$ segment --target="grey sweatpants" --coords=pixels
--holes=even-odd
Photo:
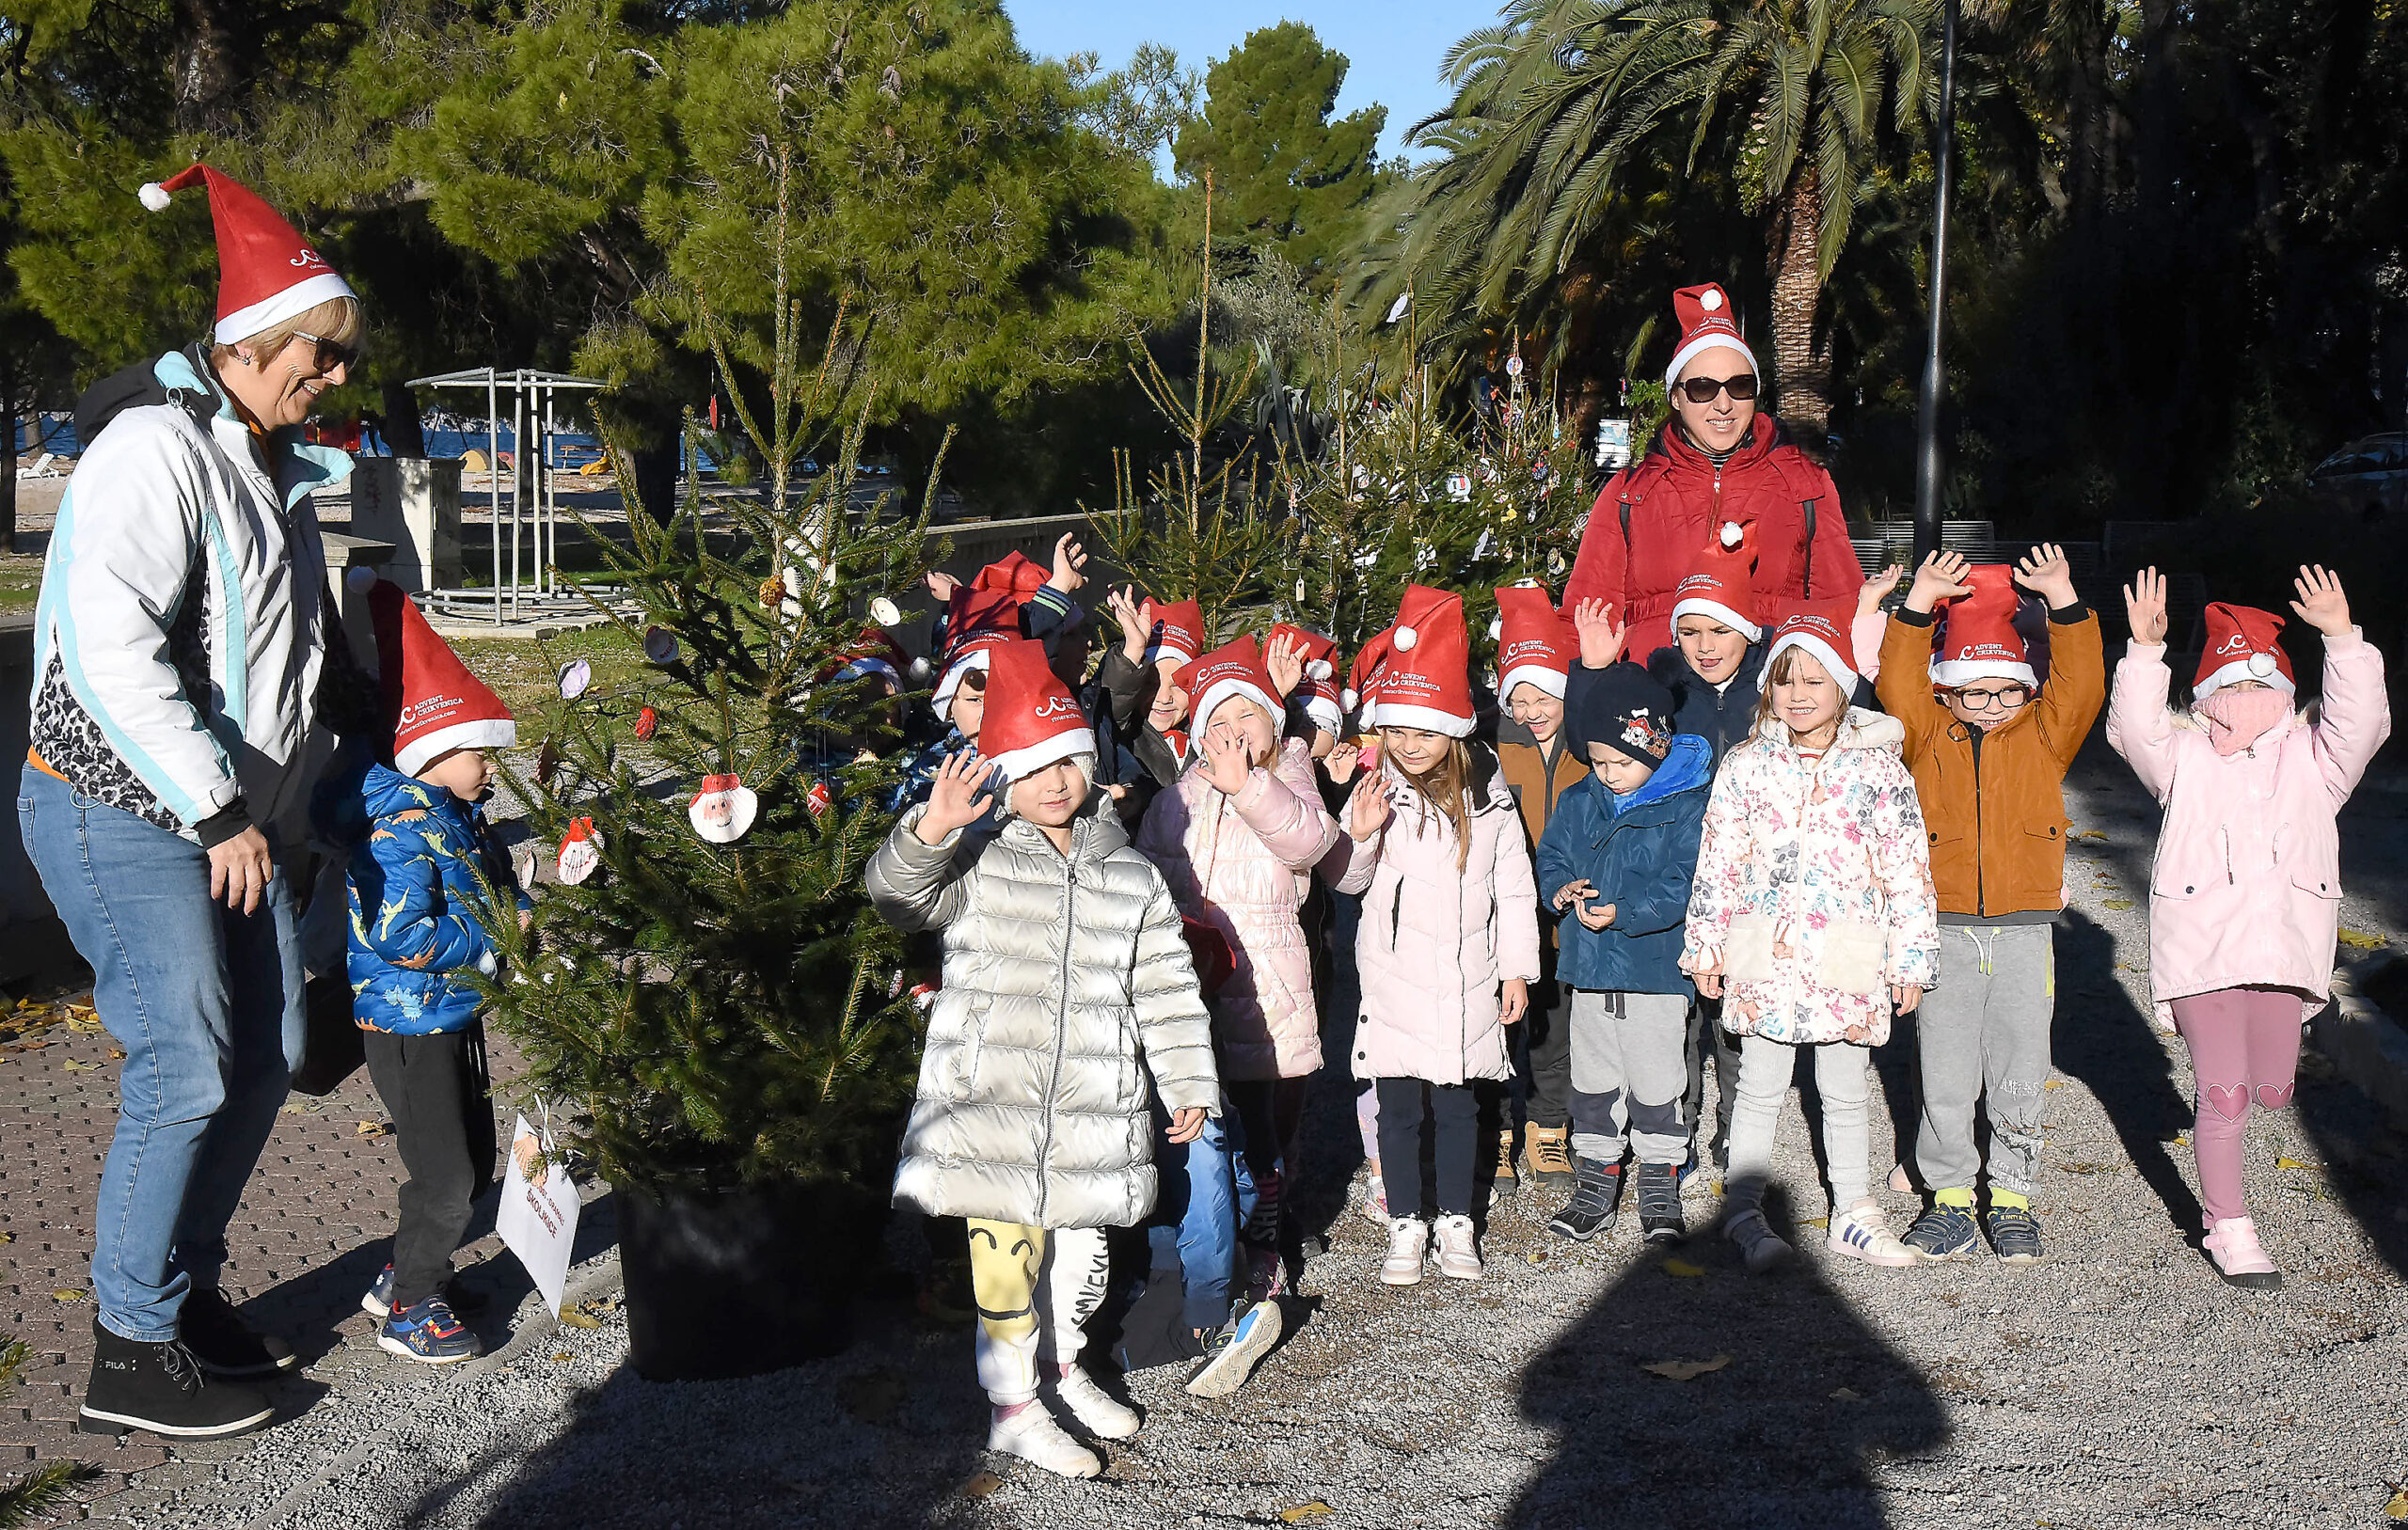
[[[1925,994],[1917,1013],[1922,1101],[1915,1161],[1926,1185],[1935,1191],[1973,1188],[1982,1166],[1974,1137],[1974,1108],[1985,1093],[1991,1133],[1989,1177],[1993,1188],[2027,1197],[2034,1191],[2042,1143],[2041,1108],[2050,1066],[2054,995],[2052,925],[1941,926],[1941,982]]]
[[[1686,1160],[1690,1134],[1683,1110],[1688,996],[1575,989],[1571,1003],[1570,1055],[1572,1148],[1579,1158],[1618,1165],[1624,1155],[1626,1128],[1630,1144],[1640,1162],[1677,1165]]]
[[[1760,1206],[1769,1173],[1779,1117],[1795,1072],[1797,1046],[1750,1034],[1742,1039],[1738,1092],[1730,1141],[1725,1204],[1734,1210]],[[1868,1194],[1870,1076],[1867,1048],[1838,1042],[1808,1045],[1814,1055],[1815,1082],[1822,1107],[1822,1139],[1835,1215]]]

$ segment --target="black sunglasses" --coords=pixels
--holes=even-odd
[[[1727,389],[1734,401],[1746,402],[1757,397],[1759,383],[1757,376],[1751,372],[1744,372],[1726,378],[1691,377],[1684,379],[1677,385],[1691,402],[1701,404],[1711,402],[1720,391]]]
[[[311,343],[315,349],[314,365],[321,373],[328,372],[339,366],[347,369],[356,368],[361,355],[360,346],[355,344],[346,346],[325,338],[296,330],[292,332],[293,339]]]

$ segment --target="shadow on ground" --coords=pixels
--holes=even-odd
[[[1702,1233],[1671,1254],[1675,1274],[1656,1256],[1639,1264],[1527,1369],[1517,1400],[1522,1418],[1558,1434],[1557,1449],[1502,1522],[1524,1530],[1599,1530],[1682,1525],[1877,1526],[1888,1523],[1875,1475],[1881,1460],[1937,1450],[1948,1438],[1945,1411],[1915,1365],[1889,1350],[1805,1259],[1774,1275],[1750,1278],[1729,1242]],[[1686,1381],[1663,1378],[1641,1367],[1666,1361],[1712,1362],[1726,1356],[1726,1365]],[[1767,1213],[1785,1238],[1820,1237],[1819,1229],[1796,1229],[1775,1195]],[[1879,1279],[1887,1272],[1842,1269],[1837,1280]]]

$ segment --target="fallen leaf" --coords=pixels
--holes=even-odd
[[[2127,911],[2134,907],[2132,900],[2122,898],[2111,898],[2103,901],[2103,907],[2107,909],[2115,911]]]
[[[71,1058],[62,1059],[62,1067],[67,1071],[73,1072],[97,1070],[100,1065],[80,1062]]]
[[[79,1302],[87,1299],[88,1292],[78,1288],[58,1288],[51,1292],[55,1300],[63,1303]]]
[[[1545,1263],[1548,1257],[1548,1252],[1543,1248],[1530,1251],[1526,1256],[1527,1262],[1534,1266]]]
[[[2309,1169],[2316,1168],[2315,1164],[2285,1157],[2278,1157],[2277,1167],[2284,1170]]]
[[[357,1126],[356,1134],[361,1137],[373,1137],[390,1134],[392,1128],[389,1124],[371,1121],[360,1121]]]
[[[1829,1218],[1816,1218],[1803,1221],[1799,1222],[1800,1226],[1822,1228],[1828,1229]]]
[[[0,1247],[11,1243],[15,1240],[15,1234],[0,1232]]]
[[[2337,932],[2340,944],[2357,950],[2369,950],[2380,949],[2387,944],[2387,939],[2382,935],[2343,926]]]
[[[2075,830],[2069,837],[2072,841],[2105,841],[2108,837],[2104,831],[2097,829]]]
[[[2396,1492],[2384,1510],[2387,1518],[2394,1521],[2408,1521],[2408,1488]]]
[[[1693,1278],[1703,1276],[1706,1272],[1703,1268],[1678,1258],[1667,1256],[1659,1265],[1665,1273],[1677,1277]]]
[[[1323,1501],[1317,1499],[1278,1510],[1278,1516],[1284,1523],[1297,1523],[1318,1518],[1334,1512],[1331,1506]]]
[[[1850,1388],[1844,1386],[1835,1390],[1829,1395],[1831,1399],[1846,1401],[1861,1400],[1861,1395]]]
[[[557,1363],[567,1363],[572,1361],[574,1357],[571,1352],[564,1350],[553,1353],[552,1360]]]
[[[2052,1091],[2066,1087],[2066,1080],[2051,1078],[2044,1082],[2044,1090]]]
[[[2190,1141],[2186,1134],[2178,1133],[2172,1140],[2172,1145],[2182,1146],[2191,1146]]]
[[[1003,1479],[995,1473],[982,1469],[965,1481],[959,1490],[960,1496],[972,1499],[982,1499],[991,1494],[1003,1486]]]
[[[599,1328],[601,1324],[597,1318],[575,1307],[563,1307],[559,1316],[559,1322],[563,1327],[591,1330]]]
[[[1719,1354],[1707,1361],[1667,1361],[1641,1364],[1640,1368],[1649,1373],[1671,1380],[1687,1381],[1702,1375],[1720,1370],[1729,1364],[1731,1357],[1727,1354]]]

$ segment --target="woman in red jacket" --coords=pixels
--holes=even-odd
[[[1775,418],[1757,409],[1760,380],[1755,359],[1736,328],[1728,296],[1711,282],[1673,294],[1683,338],[1667,373],[1673,417],[1640,463],[1608,480],[1595,504],[1562,599],[1565,610],[1591,597],[1611,602],[1630,627],[1626,652],[1641,661],[1673,640],[1669,617],[1691,557],[1722,521],[1756,526],[1753,587],[1764,607],[1776,612],[1797,601],[1853,594],[1864,580],[1849,544],[1838,495],[1829,476],[1792,444]]]

